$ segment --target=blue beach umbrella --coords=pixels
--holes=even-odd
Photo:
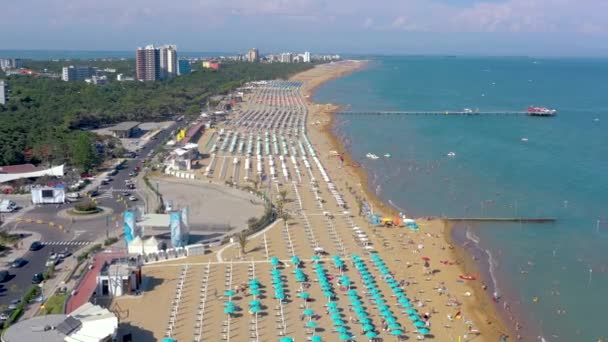
[[[163,338],[162,342],[176,342],[176,340],[171,338],[165,337],[167,338]]]
[[[339,313],[335,313],[330,316],[333,320],[336,320],[341,319],[341,315]]]
[[[230,314],[234,313],[235,309],[234,307],[227,307],[224,309],[224,313],[229,314]]]
[[[349,290],[347,292],[348,295],[355,295],[355,296],[357,295],[357,291],[353,289]]]
[[[344,333],[348,332],[348,328],[344,326],[339,326],[335,328],[336,331],[340,333]]]
[[[406,313],[409,315],[413,315],[417,314],[417,310],[412,308],[411,308],[407,310],[406,309]]]
[[[347,333],[343,333],[339,335],[340,340],[345,341],[352,339],[352,335],[351,335]]]
[[[311,309],[305,309],[303,312],[304,315],[307,316],[312,316],[314,313],[315,312]]]
[[[377,337],[379,335],[374,331],[369,331],[365,333],[365,336],[370,339],[373,339]]]
[[[308,292],[301,292],[299,295],[300,298],[307,299],[311,296],[310,295]]]
[[[371,324],[371,319],[367,318],[363,318],[359,320],[360,323],[365,325],[366,324]]]
[[[294,340],[293,338],[288,336],[285,336],[281,338],[280,341],[281,342],[293,342]]]
[[[320,259],[321,258],[317,255],[313,255],[311,259],[314,261],[319,261]]]
[[[337,303],[335,302],[330,302],[326,304],[328,305],[327,306],[331,308],[335,308],[337,307]]]
[[[335,320],[333,322],[334,327],[335,326],[340,326],[345,325],[345,322],[343,320],[339,319]]]
[[[255,307],[251,307],[250,310],[252,313],[256,313],[260,311],[261,311],[261,307],[257,306],[253,306]]]
[[[399,336],[403,335],[403,331],[398,329],[394,330],[393,331],[392,329],[391,334],[395,336]]]
[[[388,325],[389,329],[395,330],[396,329],[400,329],[401,327],[399,323],[392,323]]]
[[[369,331],[373,331],[375,327],[370,324],[366,324],[362,326],[363,331],[365,332]]]
[[[311,339],[311,342],[322,342],[322,340],[321,336],[317,335],[313,335]]]
[[[249,305],[252,306],[256,306],[261,304],[260,300],[253,300],[249,302]]]
[[[260,290],[258,289],[253,289],[249,292],[253,295],[257,295],[256,296],[260,294]]]
[[[426,326],[427,325],[423,322],[421,321],[417,321],[412,324],[416,327],[417,327],[421,328]]]
[[[428,335],[430,332],[430,330],[426,328],[420,328],[419,330],[418,328],[418,333],[425,335]]]
[[[360,319],[364,319],[369,317],[368,313],[364,312],[360,312],[362,313],[357,313],[357,315]]]
[[[393,316],[389,316],[391,317],[387,317],[386,320],[387,323],[393,323],[397,322],[397,319]]]
[[[418,314],[412,314],[414,315],[410,315],[409,318],[410,320],[414,322],[420,320],[420,316],[416,315]]]
[[[317,322],[313,321],[308,321],[305,326],[308,328],[316,328],[317,324]]]
[[[228,297],[233,296],[237,293],[236,292],[232,290],[229,290],[225,291],[224,295]]]
[[[404,308],[411,308],[414,306],[410,303],[403,303],[402,306]]]

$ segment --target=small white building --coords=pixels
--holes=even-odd
[[[32,204],[58,204],[65,203],[65,189],[61,188],[41,187],[37,187],[31,189]]]
[[[137,263],[121,259],[111,261],[113,262],[109,264],[105,263],[97,277],[97,286],[95,291],[97,296],[118,296],[134,294],[140,290],[142,277],[141,272],[141,268]]]
[[[189,143],[185,145],[172,151],[170,155],[166,164],[169,170],[192,170],[192,161],[199,158],[198,145],[193,143]]]

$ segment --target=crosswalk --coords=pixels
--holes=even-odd
[[[116,194],[121,194],[125,192],[132,194],[135,190],[131,189],[119,189],[109,188],[111,189],[100,190],[100,194],[95,198],[113,198],[115,193]]]
[[[69,241],[42,241],[41,243],[44,245],[86,245],[91,244],[91,241],[80,241],[73,240]]]

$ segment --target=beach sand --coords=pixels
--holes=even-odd
[[[455,283],[460,275],[479,274],[479,270],[475,262],[463,249],[453,245],[451,237],[451,225],[441,220],[422,220],[416,220],[422,229],[416,233],[404,228],[376,228],[377,233],[386,241],[397,241],[401,235],[408,240],[424,244],[424,248],[421,254],[412,254],[410,245],[403,244],[387,248],[379,253],[390,256],[384,260],[397,269],[404,263],[416,265],[412,268],[417,276],[420,262],[420,255],[430,256],[432,267],[437,267],[440,272],[436,274],[430,284],[419,284],[420,291],[424,291],[424,298],[429,296],[437,282],[443,282],[454,296],[463,303],[462,313],[475,322],[475,327],[482,332],[476,341],[498,341],[501,334],[509,334],[506,326],[492,302],[491,295],[482,289],[482,285],[478,280]],[[335,157],[323,156],[322,160],[329,173],[341,189],[353,188],[353,192],[342,191],[349,203],[355,203],[354,197],[359,197],[371,203],[376,211],[386,216],[394,217],[397,213],[395,208],[385,203],[368,188],[368,176],[364,169],[357,165],[333,130],[336,111],[340,110],[340,106],[333,104],[317,104],[312,101],[315,89],[325,82],[366,67],[368,61],[346,61],[339,67],[316,68],[294,76],[291,80],[304,82],[303,90],[310,109],[308,121],[308,134],[312,143],[318,151],[336,151],[344,155],[344,163]],[[463,330],[454,329],[446,333],[452,341],[454,336],[463,335]],[[439,260],[447,260],[458,264],[448,265],[438,264]],[[441,301],[440,297],[433,297],[434,302]],[[440,320],[447,317],[440,314]],[[444,308],[438,310],[450,312]],[[468,292],[472,296],[464,296]]]
[[[238,243],[213,248],[209,254],[144,266],[143,273],[146,278],[147,291],[134,298],[116,298],[111,307],[121,314],[122,331],[133,331],[135,340],[162,339],[168,332],[172,301],[177,297],[180,274],[183,274],[183,288],[175,316],[177,320],[170,333],[179,341],[193,340],[210,341],[225,340],[242,341],[278,341],[281,335],[291,336],[297,341],[307,341],[313,331],[302,328],[308,319],[301,316],[306,305],[319,315],[317,332],[326,341],[338,341],[338,334],[332,331],[332,321],[325,310],[326,297],[317,282],[311,260],[315,247],[320,246],[329,254],[322,259],[326,272],[335,277],[341,272],[333,267],[330,257],[339,254],[349,267],[344,273],[349,275],[381,337],[386,341],[394,340],[389,331],[383,331],[378,309],[368,295],[363,296],[363,285],[351,262],[351,253],[360,255],[370,270],[378,276],[378,287],[410,340],[415,340],[417,335],[408,317],[398,306],[387,283],[383,281],[374,267],[364,246],[355,236],[353,225],[366,232],[370,242],[398,281],[406,282],[404,289],[420,314],[431,313],[431,341],[498,341],[503,328],[489,298],[477,280],[469,281],[459,279],[460,274],[477,273],[471,260],[459,250],[451,247],[450,232],[440,220],[417,220],[422,230],[414,232],[408,228],[376,228],[369,225],[365,218],[357,214],[356,196],[372,203],[376,212],[393,216],[395,212],[367,189],[367,175],[346,153],[344,163],[328,151],[346,152],[339,140],[331,132],[333,113],[340,108],[334,105],[312,103],[310,99],[316,87],[330,80],[367,66],[365,61],[344,61],[321,65],[295,76],[291,80],[304,82],[303,90],[308,107],[307,134],[329,176],[349,207],[348,212],[338,206],[316,166],[309,169],[288,163],[289,175],[301,174],[301,180],[267,181],[261,186],[273,200],[281,190],[286,191],[285,209],[291,214],[287,221],[279,220],[249,238],[243,254]],[[248,304],[254,297],[246,290],[230,298],[223,295],[225,291],[246,283],[255,277],[262,283],[262,311],[257,321],[248,312]],[[245,172],[243,164],[225,163],[223,159],[203,182],[223,183],[227,180],[253,185],[244,179]],[[284,263],[279,268],[283,277],[285,293],[290,297],[281,304],[274,297],[271,279],[272,267],[268,259],[277,256]],[[310,280],[310,288],[306,289],[312,300],[306,303],[298,295],[301,289],[294,276],[290,260],[295,254],[303,260],[303,271]],[[339,290],[333,281],[336,292],[336,301],[344,321],[349,321],[348,301],[344,291]],[[358,323],[346,322],[357,341],[367,341]],[[231,300],[241,309],[230,318],[223,312],[227,300]],[[424,268],[423,256],[430,259],[428,268]],[[448,302],[460,302],[459,306],[447,306]],[[242,108],[250,105],[247,96]]]

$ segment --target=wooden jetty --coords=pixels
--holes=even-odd
[[[341,115],[358,116],[423,116],[531,116],[527,111],[486,111],[480,112],[458,111],[341,111],[337,113]]]
[[[507,223],[519,223],[517,222],[526,223],[552,223],[556,222],[556,218],[537,218],[515,217],[511,218],[505,217],[500,218],[492,217],[466,217],[450,218],[442,218],[447,221],[458,222],[484,222]]]

